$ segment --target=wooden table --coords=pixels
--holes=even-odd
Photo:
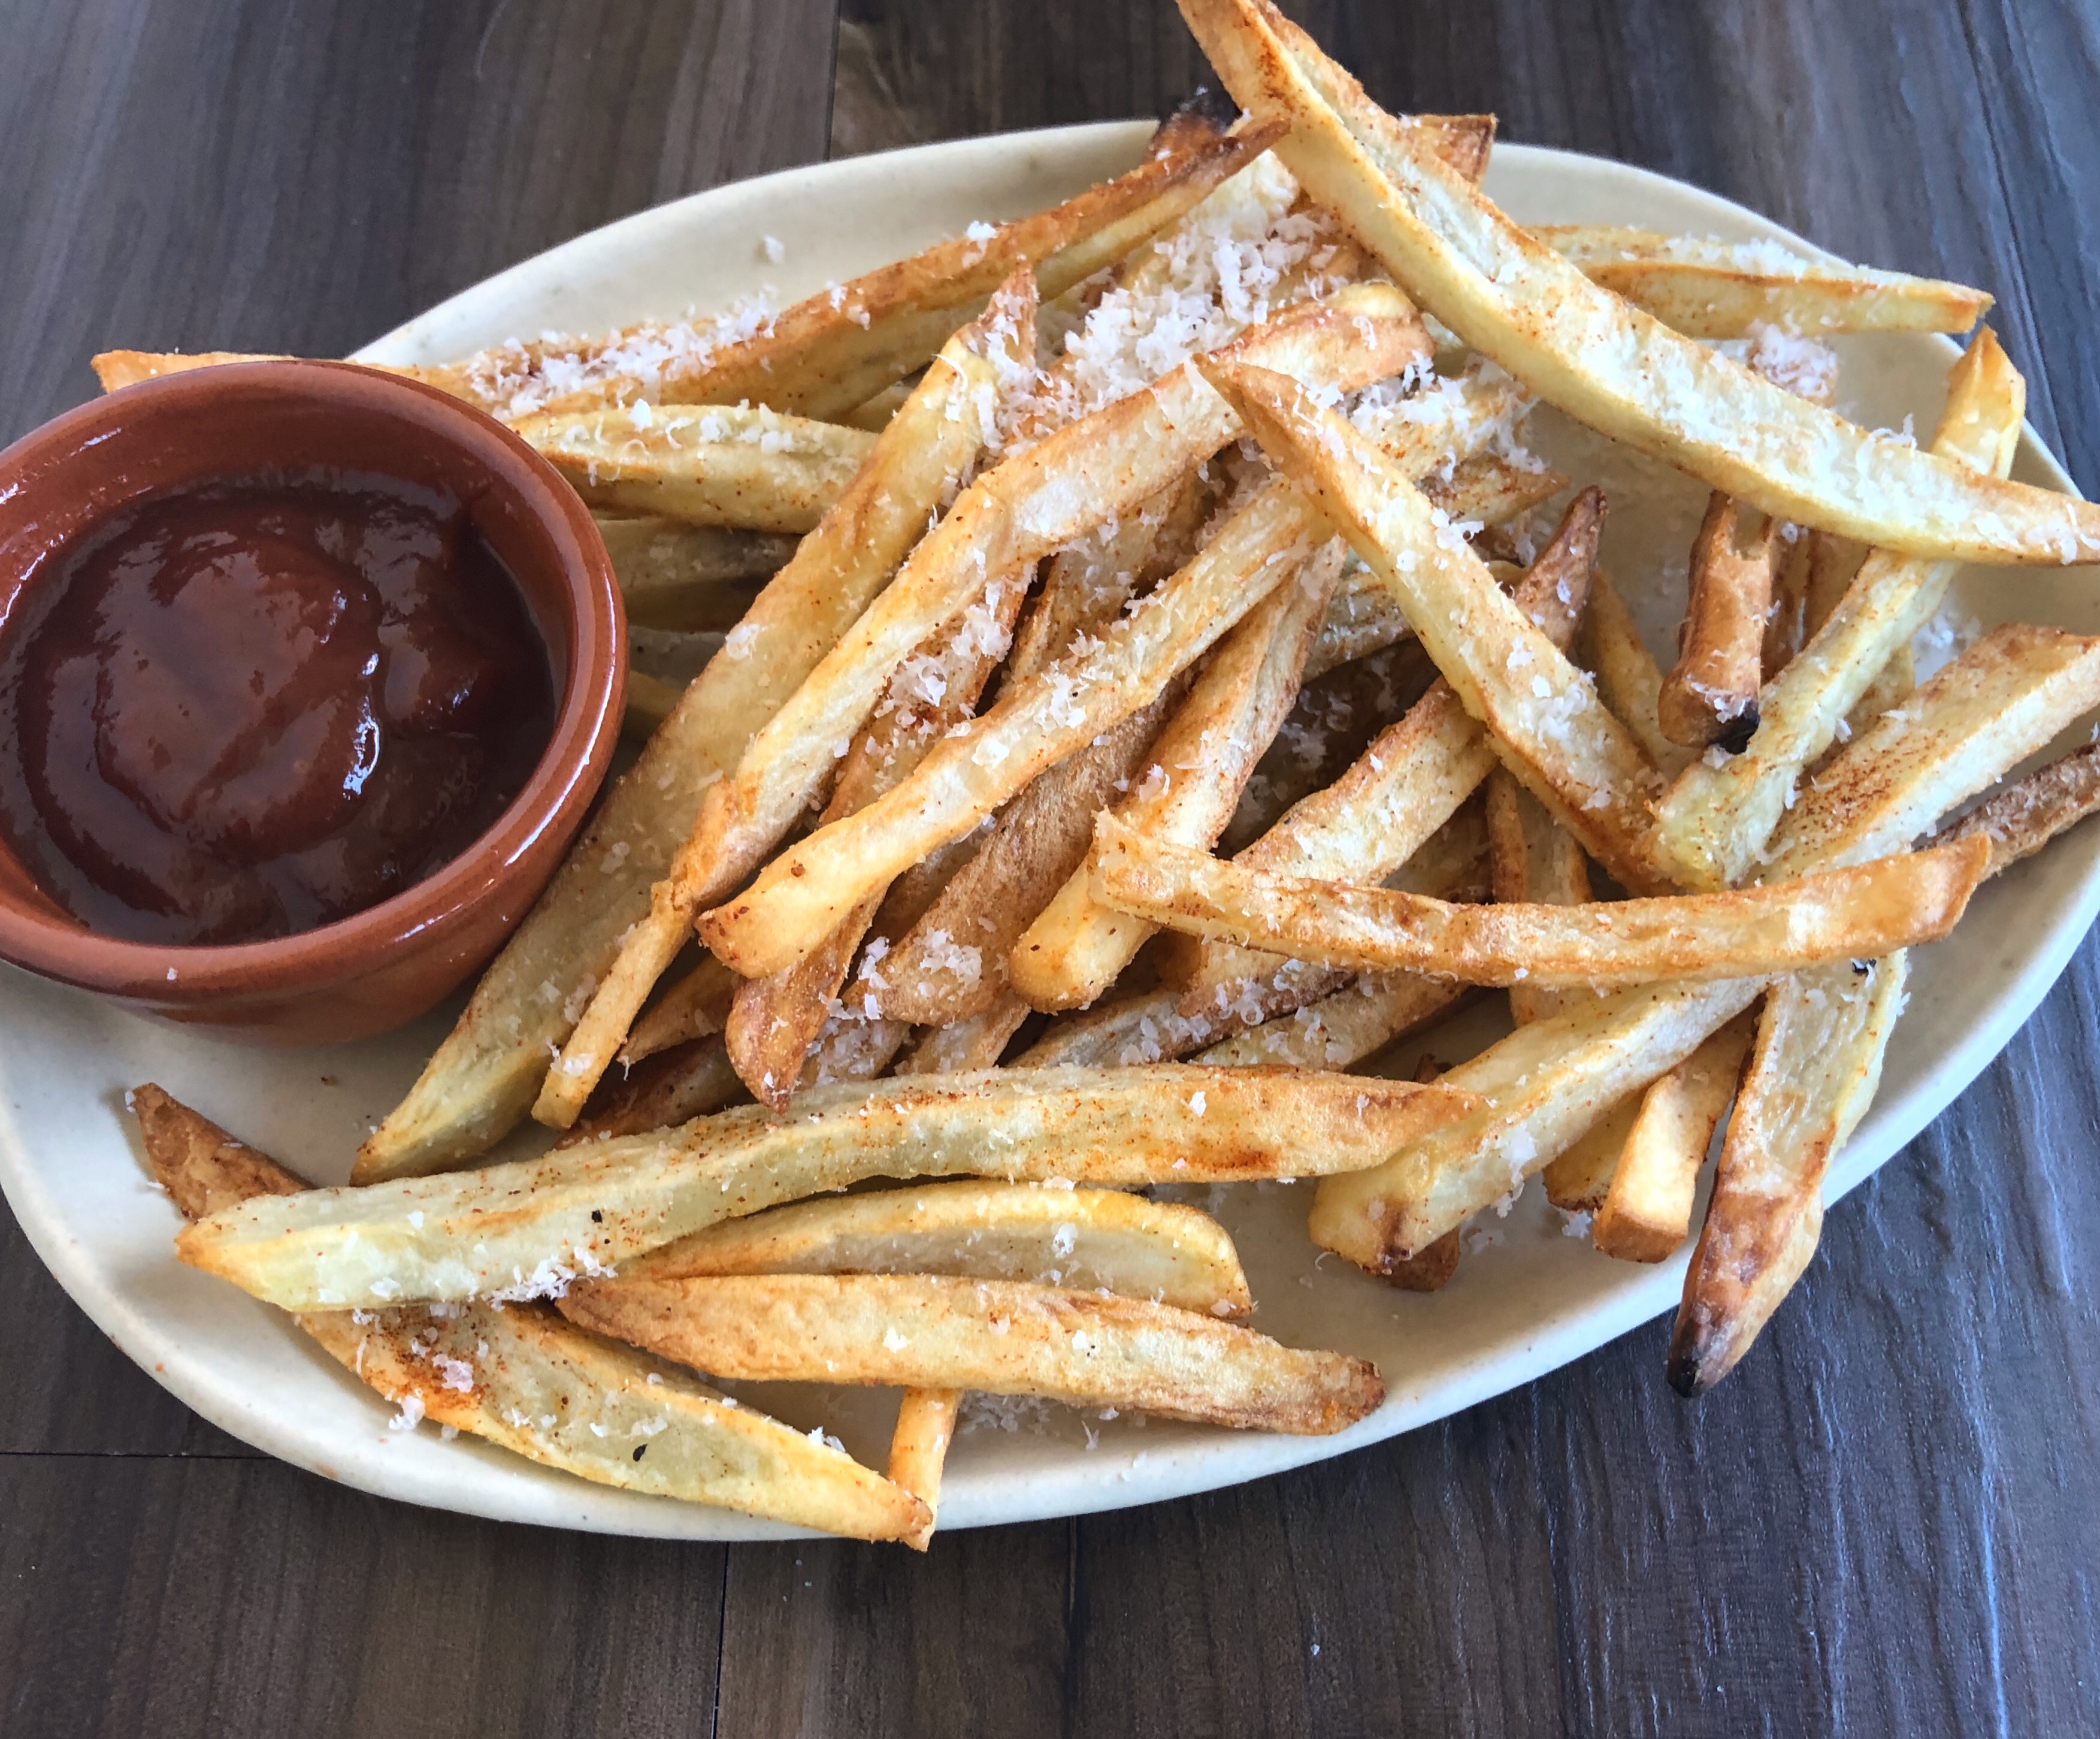
[[[929,1558],[833,1543],[718,1548],[546,1534],[395,1506],[267,1460],[193,1418],[92,1331],[5,1220],[0,1271],[0,1730],[11,1735],[769,1733],[2096,1732],[2100,1723],[2100,1092],[2095,1092],[2099,954],[2089,942],[2027,1029],[1948,1114],[1833,1216],[1812,1269],[1740,1371],[1696,1407],[1664,1387],[1662,1324],[1440,1427],[1299,1473],[1150,1510],[939,1538]],[[111,345],[340,353],[495,269],[623,213],[740,175],[918,139],[1149,113],[1205,76],[1171,4],[1109,0],[7,0],[0,7],[0,436],[10,437],[90,392],[88,355]],[[2100,368],[2086,287],[2100,262],[2100,15],[2070,0],[1320,0],[1305,19],[1391,107],[1494,109],[1507,137],[1626,158],[1727,192],[1850,256],[1983,285],[2031,388],[2030,416],[2087,489],[2100,483]]]

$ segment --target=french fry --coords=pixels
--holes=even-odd
[[[1337,991],[1282,1018],[1268,1021],[1198,1051],[1193,1060],[1201,1064],[1229,1066],[1263,1066],[1347,1070],[1410,1032],[1418,1031],[1457,1007],[1469,994],[1467,987],[1410,973],[1366,973]]]
[[[1601,1206],[1622,1159],[1626,1140],[1646,1096],[1636,1092],[1610,1106],[1592,1125],[1541,1170],[1540,1179],[1551,1204],[1565,1212],[1595,1214]]]
[[[1899,952],[1863,969],[1842,962],[1790,977],[1773,986],[1759,1022],[1755,1051],[1725,1138],[1707,1214],[1689,1266],[1669,1359],[1669,1381],[1688,1397],[1704,1393],[1732,1369],[1815,1252],[1822,1217],[1822,1185],[1829,1161],[1863,1115],[1877,1085],[1887,1039],[1904,1000],[1908,958]]]
[[[1012,1038],[1033,1011],[1023,1000],[1011,992],[1003,992],[990,1008],[943,1026],[924,1030],[916,1046],[898,1066],[899,1076],[959,1073],[998,1066]]]
[[[1399,722],[1379,735],[1340,779],[1304,800],[1235,860],[1248,868],[1335,880],[1379,881],[1408,860],[1455,813],[1498,764],[1494,748],[1448,678],[1438,681]],[[1515,612],[1556,647],[1570,642],[1584,607],[1604,514],[1601,492],[1588,489],[1572,501],[1554,538],[1518,588]],[[1281,964],[1275,957],[1228,942],[1207,943],[1183,995],[1183,1012],[1220,1011],[1240,1004],[1246,986],[1273,979]]]
[[[1460,905],[1394,889],[1278,874],[1215,859],[1194,849],[1148,839],[1105,814],[1098,823],[1091,865],[1096,897],[1167,928],[1265,947],[1299,961],[1362,969],[1436,973],[1471,983],[1573,989],[1778,973],[1825,960],[1868,957],[1944,936],[1961,916],[1990,855],[1982,840],[1719,893],[1581,904]]]
[[[979,316],[990,294],[1018,268],[1032,270],[1037,294],[1047,302],[1116,261],[1183,214],[1221,182],[1259,156],[1277,135],[1270,123],[1249,121],[1228,134],[1193,139],[1057,206],[996,227],[990,236],[958,237],[804,299],[744,336],[675,346],[624,340],[584,352],[579,360],[598,377],[547,408],[562,413],[634,395],[660,401],[733,404],[746,399],[812,417],[840,417],[924,363],[960,327]],[[657,364],[646,373],[621,366],[623,351]]]
[[[1805,866],[1855,864],[1903,849],[1966,797],[1986,788],[2100,703],[2100,638],[2023,625],[2007,625],[1992,631],[1845,749],[1814,778],[1772,836],[1762,875],[1770,881],[1798,874]]]
[[[580,1121],[560,1137],[557,1147],[634,1135],[680,1124],[743,1101],[746,1092],[721,1037],[710,1035],[659,1051],[627,1076],[602,1108]]]
[[[301,360],[281,354],[214,351],[191,353],[157,353],[126,350],[99,353],[90,362],[104,392],[114,391],[143,381],[204,368],[257,362],[276,362]],[[454,368],[346,362],[342,366],[357,367],[421,382],[496,413],[499,407],[483,399]]]
[[[1584,905],[1592,898],[1586,860],[1574,841],[1511,776],[1498,769],[1490,773],[1484,791],[1493,897],[1498,904]],[[1524,982],[1511,985],[1508,997],[1513,1019],[1520,1025],[1559,1011],[1562,999],[1556,992]]]
[[[1684,1061],[1650,1085],[1642,1098],[1604,1199],[1596,1209],[1592,1236],[1597,1249],[1614,1258],[1649,1263],[1665,1261],[1688,1238],[1696,1182],[1716,1129],[1735,1092],[1758,1022],[1748,1011],[1710,1036]]]
[[[672,1045],[721,1032],[727,1021],[739,980],[712,956],[703,955],[696,966],[654,1004],[636,1022],[620,1058],[629,1066]]]
[[[2100,807],[2100,747],[2088,746],[2041,768],[1989,799],[1935,836],[1935,845],[1982,836],[1991,852],[1984,873],[1986,879],[2040,850],[2048,841]]]
[[[795,541],[785,536],[695,525],[661,515],[597,514],[596,526],[607,546],[631,624],[683,630],[726,630],[736,625],[749,604],[742,583],[768,577],[793,558]]]
[[[1952,283],[1854,266],[1770,241],[1738,244],[1604,226],[1551,225],[1532,227],[1530,235],[1582,269],[1586,276],[1688,337],[1723,339],[1753,336],[1762,326],[1803,333],[1875,331],[1965,333],[1987,312],[1994,299],[1987,294]]]
[[[1678,662],[1664,679],[1657,695],[1657,717],[1661,733],[1675,744],[1697,749],[1714,744],[1738,753],[1756,730],[1766,624],[1771,603],[1778,538],[1777,523],[1718,491],[1713,494],[1694,545],[1688,568],[1689,595]]]
[[[892,1438],[887,1472],[890,1482],[918,1498],[928,1513],[925,1526],[905,1537],[905,1543],[922,1552],[928,1548],[937,1523],[940,1486],[946,1454],[961,1407],[962,1390],[911,1388],[903,1391]]]
[[[639,399],[629,407],[602,406],[579,413],[529,417],[516,425],[518,434],[550,461],[589,502],[682,520],[697,525],[800,534],[813,529],[844,494],[879,437],[865,431],[783,414],[762,407],[654,407]]]
[[[1032,1282],[1084,1291],[1105,1291],[1223,1318],[1244,1319],[1254,1306],[1233,1242],[1214,1219],[1194,1208],[1110,1189],[1048,1189],[1037,1185],[963,1181],[802,1202],[727,1221],[651,1251],[623,1269],[622,1279],[672,1280],[708,1276],[793,1273],[919,1273]]]
[[[1149,1302],[1021,1282],[913,1275],[781,1275],[600,1283],[567,1295],[559,1307],[577,1323],[734,1379],[865,1383],[1043,1396],[1076,1406],[1136,1408],[1166,1418],[1300,1434],[1337,1432],[1375,1409],[1385,1393],[1373,1365],[1341,1355],[1292,1349],[1235,1324]]]
[[[1877,672],[1939,609],[1955,566],[1877,551],[1867,558],[1827,617],[1809,622],[1810,643],[1775,675],[1758,696],[1758,726],[1743,752],[1714,765],[1702,761],[1683,769],[1658,806],[1657,845],[1673,873],[1692,886],[1713,886],[1740,881],[1750,870],[1785,815],[1799,775],[1829,747]],[[2025,404],[2025,383],[1987,328],[1976,338],[1950,375],[1947,406],[1932,447],[1935,453],[1997,477],[2006,474],[2016,448]],[[1829,589],[1829,576],[1842,571],[1842,555],[1824,539],[1816,539],[1807,558],[1815,574],[1803,606],[1812,620],[1816,591]]]
[[[682,687],[642,672],[630,669],[628,673],[621,729],[622,737],[645,743],[675,710]]]
[[[677,876],[680,910],[695,912],[731,894],[774,848],[813,799],[840,744],[861,727],[893,673],[928,636],[968,609],[987,587],[1158,495],[1238,433],[1237,419],[1191,368],[1184,367],[979,476],[914,552],[889,590],[837,645],[755,740],[736,773],[708,798]],[[1232,349],[1301,369],[1329,384],[1352,386],[1397,370],[1427,351],[1427,341],[1411,310],[1388,285],[1345,290],[1330,303],[1299,305],[1244,336]]]
[[[1621,885],[1642,891],[1663,883],[1652,861],[1648,805],[1660,789],[1655,770],[1635,738],[1602,706],[1587,678],[1501,589],[1451,527],[1369,442],[1282,377],[1230,361],[1207,363],[1207,375],[1233,402],[1267,452],[1314,494],[1330,522],[1343,532],[1405,610],[1424,646],[1468,714],[1485,725],[1502,761]]]
[[[1492,1205],[1572,1145],[1604,1111],[1672,1067],[1760,993],[1763,980],[1649,986],[1590,1000],[1522,1028],[1440,1079],[1437,1085],[1478,1092],[1485,1102],[1432,1134],[1410,1144],[1376,1169],[1322,1180],[1308,1225],[1315,1242],[1377,1273],[1420,1251],[1478,1211]]]
[[[1202,1049],[1230,1031],[1229,1022],[1202,1016],[1186,1017],[1178,1013],[1179,991],[1156,988],[1132,993],[1052,1022],[1036,1044],[1018,1057],[1015,1067],[1030,1069],[1069,1066],[1127,1067],[1177,1059]]]
[[[619,986],[593,1040],[589,1067],[576,1070],[558,1102],[565,1123],[572,1123],[649,991],[686,941],[682,913],[660,911],[653,890],[673,865],[673,852],[690,831],[704,788],[734,769],[753,735],[867,607],[924,524],[926,513],[977,456],[979,386],[993,383],[993,369],[979,349],[990,331],[960,333],[876,445],[874,460],[827,521],[762,591],[724,650],[690,686],[633,770],[614,786],[549,888],[479,984],[469,1007],[408,1094],[361,1148],[354,1176],[360,1181],[427,1172],[483,1153],[528,1112],[544,1084],[549,1048],[566,1042],[608,977]]]
[[[964,1176],[1107,1184],[1226,1181],[1367,1166],[1473,1105],[1463,1092],[1342,1075],[1165,1066],[1149,1070],[1009,1070],[810,1088],[797,1114],[784,1119],[761,1106],[735,1109],[665,1132],[579,1145],[535,1160],[242,1204],[197,1223],[177,1241],[181,1258],[286,1309],[375,1308],[404,1302],[554,1295],[569,1283],[720,1220],[874,1177]]]
[[[977,459],[986,433],[984,420],[995,397],[1000,364],[1031,328],[1033,301],[1026,275],[1017,275],[977,321],[955,334],[875,445],[850,488],[766,590],[687,695],[690,702],[720,713],[677,746],[706,757],[690,807],[680,804],[677,828],[662,828],[647,841],[651,882],[646,911],[619,907],[629,920],[581,1012],[570,1013],[560,1055],[542,1079],[532,1114],[558,1129],[572,1124],[656,982],[684,943],[690,908],[677,896],[678,879],[695,821],[726,775],[734,776],[773,714],[792,700],[876,599],[942,498]],[[683,840],[680,857],[665,858]]]
[[[469,1432],[549,1467],[602,1484],[700,1502],[864,1539],[907,1538],[931,1522],[931,1512],[908,1491],[861,1468],[845,1454],[696,1383],[687,1372],[576,1329],[540,1306],[501,1309],[474,1304],[444,1316],[417,1310],[313,1313],[293,1319],[322,1348],[400,1410],[410,1429],[419,1419]],[[285,1196],[306,1190],[301,1181],[151,1085],[132,1095],[152,1170],[187,1219],[193,1219],[260,1195]]]
[[[1594,569],[1580,633],[1580,660],[1594,676],[1603,702],[1635,736],[1656,766],[1665,773],[1676,774],[1692,757],[1662,734],[1658,717],[1661,673],[1617,591],[1602,569]]]
[[[1289,117],[1293,130],[1274,148],[1314,197],[1335,211],[1428,313],[1577,420],[1687,471],[1778,518],[1916,555],[1999,564],[2071,564],[2100,555],[2100,508],[1989,476],[1868,431],[1789,394],[1633,307],[1511,223],[1474,187],[1395,131],[1355,82],[1264,0],[1181,0],[1182,11],[1233,95],[1259,115]]]

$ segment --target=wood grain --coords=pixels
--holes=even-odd
[[[1696,1407],[1665,1389],[1660,1325],[1436,1428],[1302,1472],[1153,1509],[938,1539],[926,1560],[848,1545],[681,1547],[508,1529],[377,1502],[252,1455],[177,1406],[72,1309],[8,1220],[0,1230],[0,1727],[11,1733],[1415,1733],[2064,1732],[2100,1731],[2100,951],[2089,942],[2024,1033],[1927,1134],[1833,1212],[1807,1278],[1739,1372]],[[608,6],[97,0],[71,10],[0,0],[12,56],[0,60],[0,422],[12,433],[86,394],[86,355],[111,342],[343,351],[496,266],[655,199],[790,161],[960,134],[1154,112],[1205,75],[1170,5],[845,0],[837,23],[818,0]],[[2100,381],[2086,287],[2100,269],[2100,19],[2070,0],[1423,0],[1293,7],[1390,104],[1497,109],[1507,137],[1616,156],[1713,187],[1857,258],[1977,281],[2001,298],[1996,323],[2030,378],[2034,421],[2088,489],[2100,483]]]

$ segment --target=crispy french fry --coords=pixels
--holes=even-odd
[[[1469,994],[1467,987],[1410,973],[1365,973],[1345,987],[1289,1015],[1248,1029],[1196,1053],[1194,1061],[1211,1066],[1277,1066],[1348,1070],[1393,1041],[1432,1022],[1458,1006]]]
[[[668,991],[637,1022],[620,1059],[629,1066],[670,1046],[721,1032],[728,1018],[735,995],[741,981],[711,956],[703,955],[695,969]]]
[[[326,1352],[400,1409],[410,1428],[421,1419],[467,1431],[534,1460],[595,1482],[728,1507],[855,1538],[905,1538],[931,1524],[931,1512],[908,1491],[861,1468],[845,1454],[696,1383],[687,1372],[576,1329],[540,1306],[501,1309],[476,1304],[443,1316],[419,1310],[311,1313],[293,1319]],[[299,1194],[305,1184],[152,1085],[132,1095],[154,1172],[187,1218],[192,1220],[258,1196]]]
[[[2040,850],[2048,841],[2100,807],[2100,746],[2088,746],[2041,768],[1984,802],[1936,836],[1935,843],[1947,843],[1980,836],[1987,841],[1990,853],[1984,874],[1987,878]]]
[[[998,1066],[1013,1036],[1033,1011],[1017,994],[1004,992],[986,1010],[924,1031],[915,1048],[900,1062],[897,1072],[900,1076],[957,1073]]]
[[[1603,702],[1635,736],[1657,766],[1666,773],[1675,773],[1691,760],[1691,755],[1662,734],[1657,714],[1662,675],[1618,592],[1602,569],[1593,569],[1588,599],[1580,632],[1580,661],[1593,673]]]
[[[1643,1097],[1604,1199],[1596,1209],[1592,1236],[1598,1250],[1617,1259],[1651,1263],[1665,1260],[1682,1247],[1689,1234],[1696,1181],[1718,1123],[1735,1094],[1758,1022],[1748,1011],[1707,1039],[1686,1061],[1652,1084]]]
[[[1669,1380],[1684,1396],[1701,1394],[1733,1368],[1812,1256],[1820,1232],[1823,1181],[1829,1162],[1873,1098],[1889,1035],[1904,1000],[1908,957],[1899,953],[1863,969],[1842,961],[1775,983],[1760,1018],[1755,1049],[1723,1148],[1711,1200],[1689,1268],[1670,1353]]]
[[[710,1035],[660,1051],[628,1075],[603,1107],[562,1133],[556,1146],[633,1135],[671,1127],[743,1101],[747,1095],[721,1038]]]
[[[1379,881],[1408,860],[1458,810],[1498,763],[1493,747],[1449,680],[1439,680],[1400,721],[1379,735],[1340,779],[1304,800],[1235,860],[1248,868],[1335,880]],[[1519,585],[1514,610],[1556,647],[1569,642],[1583,611],[1603,519],[1602,493],[1588,489],[1572,501],[1554,538]],[[1180,1004],[1185,1013],[1216,1012],[1240,1005],[1246,985],[1273,979],[1281,964],[1275,958],[1227,942],[1206,943]]]
[[[1028,1069],[1070,1066],[1127,1067],[1176,1059],[1201,1050],[1230,1031],[1228,1022],[1204,1017],[1185,1017],[1178,1012],[1179,991],[1158,988],[1132,993],[1052,1022],[1035,1044],[1017,1058],[1015,1067]]]
[[[970,607],[987,586],[1158,495],[1238,433],[1237,419],[1193,369],[1184,367],[979,476],[916,550],[887,593],[840,642],[757,739],[735,775],[708,797],[678,875],[680,908],[695,912],[731,894],[777,845],[813,799],[840,744],[861,726],[894,670],[929,634]],[[1427,340],[1413,312],[1388,285],[1344,290],[1330,303],[1292,307],[1230,346],[1347,387],[1383,377],[1427,352]]]
[[[1422,1251],[1472,1214],[1493,1204],[1564,1151],[1609,1108],[1674,1066],[1759,994],[1763,980],[1648,986],[1576,1004],[1556,1016],[1528,1025],[1440,1079],[1437,1084],[1480,1093],[1482,1106],[1400,1150],[1376,1169],[1322,1179],[1308,1225],[1315,1242],[1377,1273]]]
[[[1657,695],[1657,717],[1662,735],[1679,745],[1699,749],[1714,743],[1739,752],[1756,730],[1766,624],[1771,602],[1778,537],[1777,523],[1717,491],[1712,495],[1692,551],[1688,570],[1689,596],[1678,662],[1665,678]]]
[[[1287,115],[1293,130],[1275,148],[1314,197],[1335,211],[1428,312],[1567,413],[1780,518],[1917,555],[1996,563],[2070,564],[2100,555],[2100,508],[1992,477],[1872,433],[1789,394],[1634,308],[1511,223],[1475,188],[1396,131],[1352,79],[1264,0],[1180,0],[1185,16],[1234,96],[1263,116]]]
[[[1657,847],[1674,874],[1693,886],[1713,886],[1739,881],[1749,873],[1784,816],[1799,776],[1833,742],[1878,671],[1937,611],[1955,570],[1950,563],[1913,559],[1879,550],[1868,558],[1826,618],[1815,621],[1814,593],[1830,582],[1812,580],[1803,603],[1812,639],[1770,682],[1758,698],[1758,726],[1743,752],[1714,765],[1702,761],[1683,769],[1659,806]],[[1976,338],[1950,375],[1948,405],[1932,446],[1935,452],[1994,476],[2005,475],[2016,449],[2025,402],[2024,382],[1987,328]],[[1842,554],[1819,537],[1806,558],[1818,575],[1842,570]]]
[[[705,754],[706,767],[677,833],[662,829],[648,841],[651,881],[646,911],[631,919],[580,1017],[571,1013],[561,1054],[542,1081],[532,1114],[556,1128],[572,1123],[657,980],[684,943],[690,908],[677,895],[683,855],[665,863],[665,849],[686,836],[710,797],[701,788],[739,767],[773,713],[796,694],[880,594],[931,514],[979,455],[1001,364],[1031,329],[1032,296],[1024,274],[994,298],[983,318],[955,334],[871,449],[867,461],[838,504],[761,596],[688,695],[727,715],[694,728],[695,740],[682,746]],[[798,621],[786,613],[797,607],[806,614]],[[997,608],[988,603],[986,634]]]
[[[964,1393],[956,1389],[908,1388],[903,1392],[892,1438],[888,1468],[889,1482],[917,1497],[928,1512],[926,1525],[905,1538],[904,1543],[921,1551],[927,1550],[937,1522],[940,1486],[946,1455]]]
[[[1578,845],[1510,775],[1498,769],[1490,773],[1484,791],[1493,897],[1498,904],[1583,905],[1592,898],[1587,863]],[[1558,1012],[1562,1000],[1556,992],[1525,982],[1511,985],[1508,997],[1513,1019],[1520,1024]]]
[[[554,463],[574,488],[593,504],[686,521],[695,525],[801,534],[814,528],[843,495],[879,438],[865,431],[784,414],[761,407],[654,407],[638,400],[631,407],[602,406],[579,413],[529,417],[517,424],[517,433]]]
[[[874,1177],[956,1175],[1110,1184],[1221,1181],[1367,1166],[1474,1104],[1462,1092],[1342,1075],[1165,1066],[1149,1070],[1009,1070],[810,1088],[798,1114],[784,1119],[760,1106],[735,1109],[667,1132],[577,1145],[536,1160],[244,1204],[197,1223],[178,1241],[182,1258],[286,1309],[374,1307],[411,1301],[540,1296],[719,1220]]]
[[[726,630],[736,625],[750,601],[743,583],[768,577],[792,558],[796,545],[790,537],[692,524],[659,515],[599,514],[595,522],[611,558],[631,624],[682,630]]]
[[[911,1275],[780,1275],[600,1283],[567,1295],[560,1308],[580,1324],[734,1379],[867,1383],[1045,1396],[1077,1406],[1136,1407],[1162,1417],[1304,1435],[1339,1432],[1375,1409],[1385,1393],[1374,1366],[1342,1355],[1291,1349],[1238,1325],[1148,1302],[1020,1282]]]
[[[1595,1214],[1602,1205],[1621,1159],[1628,1136],[1646,1095],[1635,1092],[1608,1107],[1598,1119],[1541,1171],[1541,1181],[1551,1203],[1564,1212]]]
[[[1762,875],[1770,881],[1795,875],[1808,866],[1856,864],[1904,848],[1965,798],[1990,785],[2100,702],[2100,638],[2022,625],[2006,625],[1985,637],[1846,748],[1814,778],[1773,836]]]
[[[1660,788],[1655,770],[1633,735],[1603,707],[1587,678],[1501,589],[1451,527],[1368,441],[1284,377],[1233,361],[1208,361],[1204,366],[1285,472],[1312,490],[1330,523],[1345,533],[1405,610],[1423,644],[1468,714],[1486,726],[1498,756],[1569,832],[1626,886],[1644,891],[1663,882],[1652,864],[1648,806]]]
[[[1118,1189],[1046,1189],[1038,1185],[962,1181],[802,1202],[721,1223],[655,1250],[623,1268],[623,1280],[784,1273],[920,1273],[1034,1282],[1086,1291],[1105,1291],[1224,1318],[1243,1319],[1254,1307],[1233,1242],[1215,1220],[1194,1207],[1154,1201]]]
[[[1981,840],[1721,893],[1581,904],[1455,904],[1394,889],[1277,874],[1218,860],[1194,849],[1148,839],[1105,814],[1098,823],[1091,865],[1095,894],[1105,903],[1185,933],[1260,944],[1300,961],[1365,969],[1436,973],[1471,983],[1581,988],[1779,973],[1824,960],[1868,957],[1946,935],[1966,906],[1990,854]]]
[[[1877,330],[1960,333],[1969,331],[1993,302],[1989,294],[1958,285],[1855,266],[1767,240],[1739,244],[1605,226],[1556,225],[1533,227],[1530,235],[1580,267],[1586,276],[1682,333],[1701,338],[1741,338],[1767,325],[1788,333],[1824,333]]]

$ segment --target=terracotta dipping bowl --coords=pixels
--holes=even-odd
[[[50,559],[69,539],[139,499],[214,478],[323,466],[387,475],[451,492],[518,585],[532,625],[547,647],[558,699],[551,738],[523,787],[493,825],[460,856],[415,886],[346,920],[278,939],[234,946],[185,947],[136,943],[92,933],[46,895],[0,841],[0,959],[165,1020],[215,1028],[243,1041],[284,1046],[346,1040],[385,1031],[422,1014],[491,957],[552,876],[605,776],[616,742],[627,672],[624,611],[608,558],[586,508],[549,464],[504,427],[465,404],[417,383],[345,364],[289,360],[205,368],[133,386],[61,416],[0,453],[0,645],[22,617],[17,604],[59,565]]]

